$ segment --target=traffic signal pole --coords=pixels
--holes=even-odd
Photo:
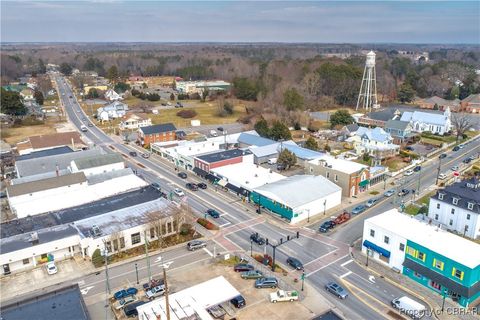
[[[283,241],[283,238],[280,238],[279,243],[275,244],[269,243],[268,237],[266,240],[266,245],[267,245],[271,246],[273,250],[272,257],[272,272],[275,272],[275,262],[276,248],[290,241],[295,239],[295,237],[290,237],[290,235],[287,235],[287,237],[286,241]],[[296,234],[296,239],[300,238],[299,237],[299,231],[297,231]]]

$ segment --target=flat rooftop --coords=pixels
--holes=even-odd
[[[209,163],[213,163],[221,161],[235,158],[249,154],[251,154],[251,152],[247,150],[235,149],[232,149],[228,150],[224,150],[205,154],[195,157],[205,162]]]
[[[81,220],[100,215],[124,208],[130,207],[160,198],[160,193],[152,187],[148,186],[143,188],[106,198],[86,204],[53,212],[18,219],[0,224],[0,237],[1,239],[35,231]]]
[[[19,301],[4,302],[1,311],[1,319],[6,320],[19,320],[30,319],[41,320],[62,319],[91,320],[90,316],[88,312],[78,285],[72,285],[67,287],[61,288],[56,287],[55,289],[47,293],[36,293],[36,296],[30,296]]]
[[[229,182],[248,190],[262,186],[266,184],[275,182],[286,178],[286,177],[269,169],[263,167],[252,163],[242,163],[234,164],[211,169],[215,174],[227,178]]]
[[[351,174],[359,171],[366,168],[367,170],[368,166],[352,161],[341,159],[337,159],[329,155],[325,155],[320,158],[309,161],[309,163],[316,165],[321,165],[324,163],[330,168],[347,174]]]
[[[424,222],[416,220],[414,217],[401,213],[396,209],[392,209],[381,214],[365,220],[365,221],[378,226],[411,241],[429,249],[450,259],[466,266],[472,269],[480,265],[480,245],[474,242],[440,229],[434,225],[430,225]]]

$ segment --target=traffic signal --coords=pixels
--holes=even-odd
[[[269,241],[267,237],[266,240],[266,245],[269,245]]]
[[[299,231],[297,231],[296,233],[296,237],[298,240],[299,236]]]
[[[287,241],[289,241],[290,240],[290,236],[288,234],[287,236]]]
[[[280,238],[280,244],[284,243],[283,242],[283,238]]]

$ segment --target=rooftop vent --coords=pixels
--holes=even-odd
[[[102,233],[100,229],[97,225],[93,225],[91,229],[91,232],[94,237],[98,237],[102,235]]]

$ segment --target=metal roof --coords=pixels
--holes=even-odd
[[[423,112],[419,111],[415,111],[413,112],[404,112],[400,120],[402,121],[406,121],[410,122],[410,121],[444,126],[447,123],[448,117],[443,114]]]
[[[280,150],[282,144],[285,145],[287,144],[292,145],[296,145],[296,143],[290,140],[282,143],[277,142],[268,145],[262,146],[257,147],[255,146],[250,147],[249,150],[257,157],[263,157],[272,155],[276,155]]]
[[[408,127],[409,123],[410,122],[398,120],[390,120],[386,122],[385,127],[386,129],[390,129],[401,130],[403,131]]]
[[[244,132],[240,134],[238,138],[238,142],[241,143],[249,145],[259,146],[265,146],[267,145],[276,143],[276,141],[262,137],[260,137],[257,133],[257,135],[250,133],[246,133]]]
[[[387,141],[392,140],[392,139],[391,135],[381,128],[379,127],[373,128],[375,129],[371,129],[364,127],[358,127],[360,128],[356,131],[355,135],[363,137],[364,136],[365,136],[371,141],[383,142]]]
[[[78,170],[88,169],[90,168],[103,166],[116,163],[123,163],[124,161],[121,155],[117,153],[110,153],[108,154],[104,154],[87,157],[74,160]]]
[[[201,155],[194,157],[196,158],[207,163],[213,163],[221,161],[235,158],[243,156],[252,153],[248,150],[234,149],[230,149],[228,150],[216,151],[214,152]]]
[[[297,156],[297,158],[304,160],[312,160],[321,157],[325,155],[325,153],[319,152],[305,148],[300,147],[300,146],[289,144],[283,144],[283,148],[288,150],[293,153]]]
[[[20,184],[12,185],[7,187],[7,192],[9,197],[13,197],[37,192],[71,185],[86,182],[86,176],[82,171],[77,173],[69,174],[65,175],[36,181],[28,182]]]
[[[33,152],[28,154],[22,155],[16,158],[16,161],[20,161],[39,158],[50,156],[63,154],[75,152],[69,147],[67,146],[62,146],[60,147],[54,148],[46,150],[38,151]]]
[[[139,128],[143,133],[147,135],[161,133],[165,132],[176,131],[177,130],[175,126],[171,123],[164,123],[166,124],[161,124],[143,127]]]
[[[286,205],[293,209],[323,198],[336,192],[342,192],[341,188],[322,176],[304,175],[295,175],[254,189],[254,191],[271,199]]]

